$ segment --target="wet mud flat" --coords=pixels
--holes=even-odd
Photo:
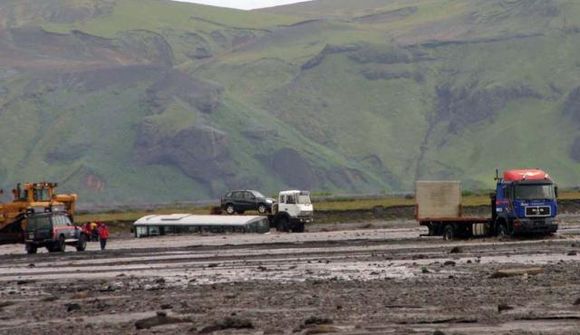
[[[491,238],[445,242],[438,238],[420,238],[421,228],[383,225],[387,228],[338,231],[318,231],[304,234],[289,234],[167,237],[143,240],[111,240],[111,249],[100,253],[93,244],[83,253],[24,255],[19,248],[2,247],[0,254],[0,334],[171,334],[175,333],[238,334],[433,334],[437,331],[448,334],[580,334],[580,226],[575,218],[570,217],[556,236],[545,238],[521,238],[503,241]]]

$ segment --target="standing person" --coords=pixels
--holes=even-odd
[[[99,240],[100,242],[101,250],[105,250],[106,244],[109,237],[109,231],[107,226],[103,223],[101,223],[97,229],[98,229]]]
[[[97,241],[99,240],[97,226],[98,228],[98,224],[96,222],[92,222],[90,223],[91,239],[89,240],[93,241]]]

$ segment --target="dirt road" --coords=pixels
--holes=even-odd
[[[480,239],[445,242],[438,238],[418,237],[424,231],[408,221],[366,224],[367,230],[347,225],[348,230],[325,231],[346,226],[314,226],[308,234],[231,235],[162,237],[157,239],[112,239],[106,252],[97,251],[94,242],[85,253],[77,253],[25,255],[22,246],[0,246],[0,333],[21,334],[71,333],[94,334],[145,333],[303,334],[326,333],[353,334],[432,334],[437,330],[450,334],[580,334],[580,224],[577,216],[566,216],[558,235],[552,237],[508,240]]]

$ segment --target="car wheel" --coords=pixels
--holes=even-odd
[[[26,246],[26,252],[29,254],[36,254],[37,252],[37,246],[31,243],[27,243]]]
[[[76,250],[80,252],[84,251],[86,250],[87,242],[86,235],[82,233],[81,233],[78,240]]]
[[[453,240],[455,236],[455,230],[453,226],[453,225],[449,225],[451,224],[445,226],[443,234],[443,238],[446,240]]]
[[[58,240],[55,247],[55,251],[60,252],[65,252],[66,248],[66,246],[65,239],[63,235],[61,235]]]
[[[226,213],[230,215],[231,215],[235,214],[236,210],[235,212],[235,206],[234,208],[233,204],[227,204],[226,207]]]
[[[267,210],[266,206],[263,204],[259,204],[258,208],[257,209],[259,214],[265,214]]]

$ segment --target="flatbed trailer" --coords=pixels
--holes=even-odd
[[[486,236],[490,234],[492,223],[492,219],[484,217],[444,217],[439,218],[423,218],[417,219],[421,226],[426,226],[430,232],[425,236],[443,236],[443,238],[449,240],[457,237]]]
[[[456,237],[485,236],[491,233],[493,219],[490,217],[479,217],[463,216],[463,208],[461,202],[461,185],[459,181],[417,181],[416,186],[416,201],[415,216],[420,225],[428,227],[428,232],[427,236],[442,236],[446,239],[452,239]]]
[[[557,187],[547,173],[538,169],[516,169],[504,171],[503,178],[499,177],[499,171],[496,171],[496,191],[490,194],[490,217],[468,217],[463,215],[461,185],[459,181],[416,181],[416,220],[423,226],[428,227],[430,236],[442,236],[446,239],[457,237],[486,236],[498,236],[505,237],[517,235],[532,234],[550,235],[556,232],[558,228],[558,222]]]

